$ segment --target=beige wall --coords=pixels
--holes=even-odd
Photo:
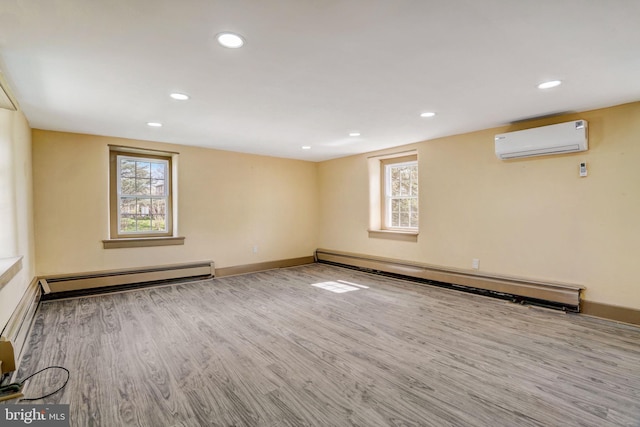
[[[29,126],[22,112],[0,109],[0,258],[23,256],[22,268],[5,286],[0,289],[0,330],[3,329],[35,275],[33,227],[33,220],[31,158],[31,135]]]
[[[309,255],[318,247],[390,257],[455,268],[470,268],[472,258],[480,258],[480,272],[586,285],[585,300],[640,309],[640,286],[635,278],[636,257],[640,252],[640,169],[635,164],[640,155],[640,102],[616,107],[534,121],[529,123],[421,142],[386,152],[417,148],[419,155],[421,195],[421,229],[417,243],[368,237],[369,213],[369,188],[367,159],[372,153],[323,162],[318,164],[183,146],[36,130],[32,132],[37,273],[42,275],[72,273],[214,259],[218,268]],[[108,236],[107,143],[179,151],[179,234],[187,237],[185,246],[104,250],[100,241]],[[579,119],[589,120],[590,146],[589,152],[506,161],[496,160],[492,142],[495,133]],[[15,228],[28,252],[28,224]],[[587,161],[590,175],[585,178],[578,177],[578,164]],[[30,260],[20,284],[29,281]],[[29,129],[21,114],[19,129]],[[28,196],[21,202],[28,215]],[[251,252],[254,245],[258,245],[258,254]],[[23,189],[29,179],[21,178]]]
[[[87,135],[33,130],[34,189],[37,273],[41,275],[74,273],[208,260],[214,260],[217,268],[312,255],[317,244],[318,214],[317,185],[317,163],[235,153],[201,148]],[[185,245],[144,248],[103,249],[102,240],[108,238],[108,144],[113,144],[178,152],[178,235],[186,237]],[[253,253],[253,245],[258,246],[258,253]]]
[[[640,249],[640,137],[640,102],[610,108],[550,118],[527,123],[427,141],[396,149],[418,148],[420,179],[420,232],[417,243],[368,238],[368,182],[367,159],[372,153],[324,162],[319,165],[320,201],[321,205],[319,247],[396,258],[442,266],[471,269],[472,258],[480,258],[480,272],[586,285],[585,300],[640,309],[640,282],[636,275]],[[589,123],[590,148],[588,152],[506,161],[495,158],[493,138],[496,133],[567,121],[585,118]],[[580,161],[587,161],[589,176],[579,178],[578,169]]]

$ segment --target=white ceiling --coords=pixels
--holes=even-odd
[[[152,0],[0,0],[0,68],[33,128],[151,140],[317,161],[501,125],[534,117],[602,107],[640,100],[640,0]],[[247,40],[242,49],[224,49],[214,41],[220,31],[236,31]],[[564,81],[560,87],[543,91],[535,85],[550,78]],[[190,94],[189,102],[174,101],[167,96],[174,91]],[[148,128],[148,121],[163,122],[163,128]],[[434,118],[418,117],[423,111],[436,111]],[[361,137],[348,137],[352,131],[361,131]]]

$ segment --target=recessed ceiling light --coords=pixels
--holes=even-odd
[[[156,122],[148,122],[147,125],[151,127],[162,127],[162,123]]]
[[[172,93],[171,92],[170,97],[176,100],[188,100],[190,97],[188,95],[180,93]]]
[[[216,37],[220,45],[224,47],[231,48],[241,48],[244,44],[244,40],[241,36],[234,33],[226,32],[221,32]]]
[[[350,131],[349,136],[353,137],[357,137],[361,135],[361,133],[359,132],[351,132]]]
[[[551,80],[553,81],[548,81],[538,84],[537,88],[538,87],[540,89],[547,89],[559,86],[562,82],[559,80]]]
[[[301,148],[304,150],[310,150],[311,148],[311,146],[302,146]]]
[[[426,118],[435,116],[437,114],[434,112],[424,112],[420,114],[421,117],[425,117]]]

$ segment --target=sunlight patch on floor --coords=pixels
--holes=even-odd
[[[363,285],[359,285],[354,283],[341,280],[336,281],[331,281],[315,283],[310,286],[312,286],[323,289],[328,290],[335,293],[343,293],[363,289],[367,289],[368,287]]]
[[[342,280],[337,280],[338,283],[349,285],[358,287],[363,289],[367,289],[370,287],[363,285],[357,284],[355,283]]]

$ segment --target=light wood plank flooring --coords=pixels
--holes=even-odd
[[[640,328],[582,316],[522,306],[494,299],[372,275],[328,265],[312,265],[113,294],[43,303],[38,312],[18,378],[48,365],[63,365],[71,371],[71,380],[65,390],[47,399],[46,403],[70,403],[72,425],[79,426],[611,426],[640,426]],[[65,375],[51,372],[29,383],[24,393],[31,397],[55,388]],[[310,285],[338,279],[369,287],[339,294]]]

